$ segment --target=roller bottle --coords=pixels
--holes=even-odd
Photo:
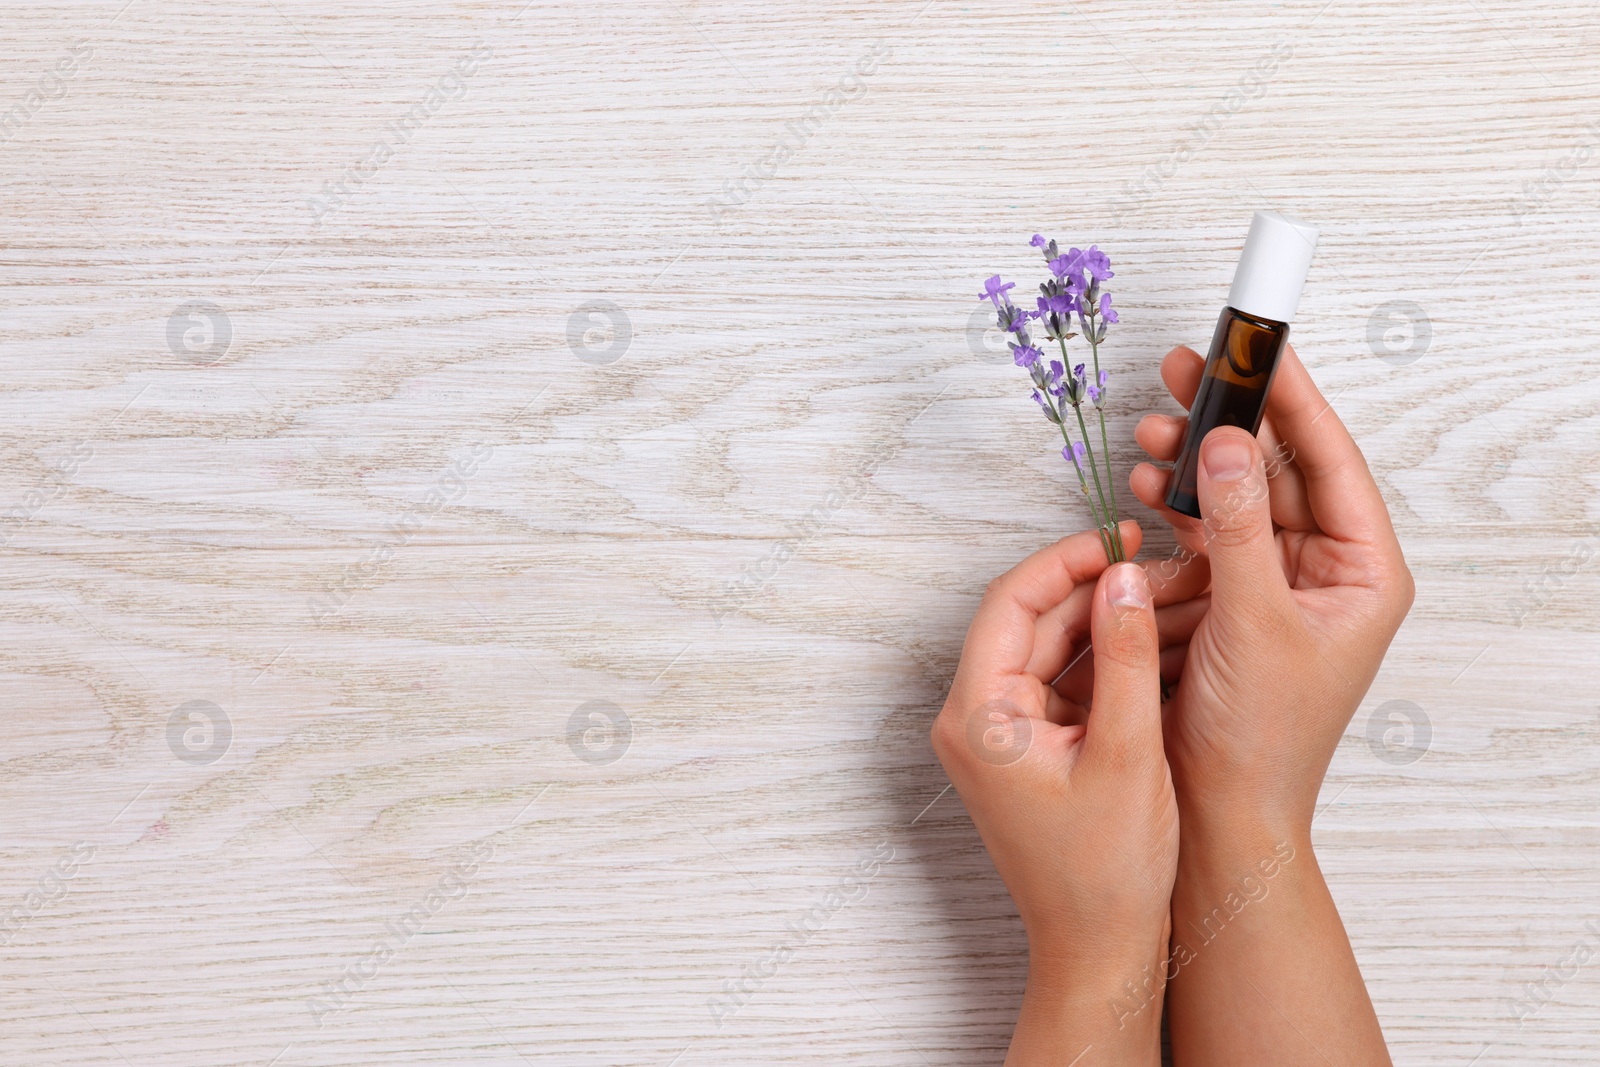
[[[1219,426],[1238,426],[1253,434],[1258,432],[1271,382],[1284,349],[1315,246],[1317,230],[1308,224],[1273,211],[1256,211],[1234,277],[1228,300],[1217,322],[1196,396],[1190,410],[1188,429],[1173,469],[1165,504],[1174,510],[1197,519],[1201,516],[1197,487],[1200,445],[1208,433]]]

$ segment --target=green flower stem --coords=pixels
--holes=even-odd
[[[1109,540],[1109,536],[1104,526],[1097,524],[1096,528],[1102,548],[1108,560],[1113,559],[1113,548]],[[1085,497],[1091,508],[1092,513],[1094,510],[1094,504],[1086,482],[1081,487]]]
[[[1106,469],[1107,484],[1110,488],[1109,496],[1111,523],[1118,532],[1117,536],[1120,546],[1120,518],[1115,496],[1115,484],[1103,409],[1096,407],[1103,448],[1103,453]],[[1093,364],[1097,385],[1100,372],[1098,360],[1098,342],[1091,340],[1091,348]]]
[[[1087,481],[1079,465],[1074,462],[1072,464],[1077,474],[1081,489],[1095,519],[1096,527],[1103,549],[1106,553],[1108,560],[1113,560],[1113,548],[1103,519],[1089,490]],[[1072,444],[1064,423],[1058,421],[1057,425],[1061,431],[1064,442],[1070,451]]]
[[[1100,510],[1097,518],[1108,533],[1108,538],[1115,547],[1114,553],[1108,551],[1108,560],[1115,562],[1125,561],[1126,557],[1120,534],[1120,528],[1113,519],[1114,511],[1114,495],[1110,507],[1107,503],[1105,490],[1101,483],[1099,467],[1095,459],[1085,421],[1081,412],[1081,406],[1074,404],[1074,408],[1088,453],[1088,457],[1094,477],[1095,486],[1100,499]],[[1062,355],[1064,373],[1070,373],[1070,358],[1066,350],[1064,338],[1057,338]],[[1096,374],[1098,379],[1097,347],[1092,345],[1092,350],[1095,354]],[[1107,479],[1112,478],[1108,459],[1107,464]],[[1104,440],[1102,412],[1102,435]]]
[[[1115,549],[1114,553],[1108,551],[1108,561],[1119,562],[1126,560],[1121,542],[1119,530],[1109,524],[1110,513],[1105,502],[1105,494],[1102,486],[1098,467],[1091,447],[1087,449],[1089,462],[1094,478],[1096,491],[1100,499],[1100,512],[1097,517],[1106,531]],[[1074,404],[1074,410],[1086,444],[1089,439],[1086,423],[1081,412],[1081,406]]]

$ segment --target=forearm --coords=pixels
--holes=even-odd
[[[1312,850],[1308,832],[1256,830],[1242,834],[1227,828],[1209,834],[1198,819],[1185,824],[1172,907],[1173,930],[1168,992],[1169,1024],[1175,1067],[1237,1067],[1340,1064],[1346,1067],[1383,1067],[1390,1064],[1382,1034],[1340,918]]]
[[[1031,950],[1028,982],[1014,1035],[1005,1063],[1007,1067],[1092,1067],[1159,1067],[1165,938],[1119,958],[1079,962],[1049,951]]]

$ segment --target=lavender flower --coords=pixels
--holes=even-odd
[[[1035,299],[1037,310],[1033,317],[1042,324],[1046,337],[1051,340],[1067,340],[1076,335],[1072,328],[1071,309],[1071,298],[1051,289],[1057,284],[1053,280],[1040,285],[1044,295]]]
[[[1104,412],[1109,375],[1099,367],[1098,348],[1106,336],[1108,325],[1119,322],[1110,294],[1102,291],[1102,283],[1114,278],[1109,257],[1094,244],[1086,251],[1073,247],[1063,254],[1055,241],[1035,233],[1028,244],[1041,252],[1051,276],[1041,282],[1033,311],[1017,309],[1007,294],[1015,286],[996,275],[987,280],[979,300],[989,300],[996,309],[999,326],[1014,337],[1010,344],[1015,364],[1026,369],[1034,387],[1031,395],[1045,417],[1058,427],[1064,441],[1062,456],[1072,462],[1094,518],[1107,558],[1113,562],[1127,559],[1119,531]],[[1089,380],[1085,362],[1068,369],[1066,343],[1081,333],[1091,348],[1094,378]],[[1034,345],[1027,328],[1029,320],[1038,321],[1046,339],[1059,345],[1062,359],[1045,361],[1043,351]],[[1093,448],[1082,404],[1087,398],[1100,428],[1104,473]],[[1078,441],[1068,432],[1068,407],[1076,424]]]
[[[1085,394],[1085,384],[1081,374],[1076,372],[1065,378],[1062,384],[1064,400],[1076,409],[1081,403]],[[1080,364],[1076,371],[1081,372],[1082,368]]]
[[[1086,453],[1085,445],[1081,442],[1073,442],[1062,449],[1062,456],[1073,463],[1081,478],[1084,473],[1083,458]]]
[[[1027,339],[1025,331],[1028,318],[1028,314],[1013,305],[1008,300],[998,309],[998,325],[1005,331],[1015,333],[1026,343]]]
[[[1033,366],[1043,354],[1038,348],[1026,343],[1022,344],[1010,343],[1015,365],[1021,367],[1028,368]]]
[[[1048,260],[1046,264],[1057,280],[1067,279],[1069,275],[1076,275],[1081,269],[1081,259],[1077,250],[1073,249],[1067,254],[1057,256]]]
[[[1082,265],[1095,281],[1106,281],[1115,276],[1110,269],[1110,259],[1093,244],[1088,252],[1082,254]]]
[[[1047,265],[1061,287],[1060,291],[1067,295],[1076,296],[1084,292],[1086,283],[1083,278],[1081,256],[1078,250],[1073,249],[1069,253],[1050,259]]]
[[[1033,398],[1040,408],[1045,417],[1059,426],[1061,420],[1060,416],[1055,409],[1055,406],[1044,397],[1036,389],[1032,394]]]
[[[985,290],[979,296],[980,300],[989,299],[998,310],[1002,307],[1002,297],[1009,303],[1009,298],[1005,298],[1004,294],[1014,287],[1015,283],[1002,283],[999,274],[988,279],[985,284]]]
[[[1105,339],[1109,323],[1118,322],[1118,317],[1112,308],[1110,293],[1101,293],[1099,279],[1090,281],[1088,288],[1077,301],[1078,320],[1082,333],[1092,346],[1098,346]]]
[[[1097,383],[1088,385],[1086,391],[1091,402],[1096,409],[1103,409],[1104,401],[1109,375],[1107,371],[1101,369],[1097,376]]]

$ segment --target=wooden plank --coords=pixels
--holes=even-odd
[[[0,584],[0,903],[15,917],[0,948],[0,1059],[27,1064],[962,1064],[1000,1060],[1023,979],[1024,947],[1013,910],[925,740],[987,578],[1086,519],[1015,372],[968,327],[983,276],[1028,276],[1034,230],[1109,249],[1117,264],[1115,461],[1133,464],[1132,412],[1170,408],[1154,369],[1168,346],[1207,338],[1252,208],[1290,209],[1324,228],[1294,337],[1379,475],[1419,583],[1418,602],[1333,764],[1316,833],[1398,1064],[1592,1063],[1600,989],[1585,966],[1520,1026],[1512,1001],[1595,936],[1600,665],[1595,575],[1600,523],[1595,82],[1595,22],[1553,2],[1149,5],[643,3],[601,8],[505,3],[8,3],[0,59]],[[1381,759],[1367,726],[1393,700],[1427,716],[1427,750],[1413,763]],[[716,1000],[820,906],[826,920],[733,1011]],[[833,908],[827,892],[877,856],[864,897]]]

